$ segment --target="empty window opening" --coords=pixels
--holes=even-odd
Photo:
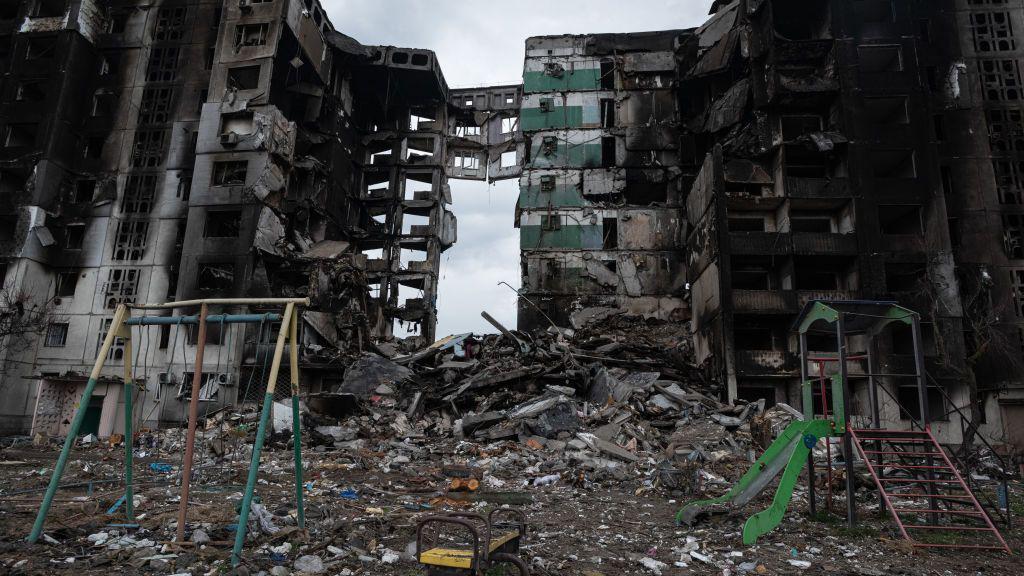
[[[109,309],[114,309],[120,304],[132,305],[136,303],[136,298],[140,281],[141,270],[137,268],[116,268],[109,270],[107,281],[103,287],[105,307]]]
[[[540,188],[542,192],[550,192],[555,191],[556,187],[556,177],[553,175],[542,175],[540,178]]]
[[[993,159],[993,166],[1000,203],[1008,205],[1017,205],[1024,204],[1024,161],[1015,160]]]
[[[433,127],[435,120],[430,117],[423,116],[416,114],[410,114],[410,119],[409,130],[414,131],[427,130]]]
[[[890,263],[885,265],[885,277],[887,290],[891,293],[906,293],[915,292],[922,289],[922,282],[927,282],[927,271],[924,264],[908,263]]]
[[[481,136],[481,127],[477,125],[469,125],[460,123],[456,127],[455,135],[460,137],[475,136]]]
[[[434,139],[428,138],[408,138],[406,149],[407,154],[406,159],[413,161],[424,161],[434,156],[435,144]]]
[[[954,248],[958,248],[962,246],[962,232],[959,218],[948,218],[947,220],[951,246]]]
[[[230,161],[214,162],[211,185],[215,186],[243,186],[246,180],[248,163],[243,160],[241,161]]]
[[[100,56],[99,75],[102,76],[116,75],[118,71],[120,60],[120,54],[116,52],[107,52]]]
[[[757,402],[763,399],[765,402],[764,407],[767,409],[773,407],[777,404],[777,387],[770,385],[760,385],[741,382],[737,384],[736,398],[751,403]]]
[[[32,17],[45,18],[59,17],[65,14],[67,6],[67,0],[37,0],[31,14]]]
[[[144,173],[134,172],[129,175],[126,181],[121,207],[122,214],[147,214],[152,210],[156,191],[157,173]]]
[[[789,145],[784,147],[786,176],[792,178],[827,178],[831,174],[827,155],[814,152],[801,145]],[[760,186],[748,188],[758,193],[754,195],[760,195]]]
[[[990,109],[985,111],[990,143],[993,152],[998,153],[1024,152],[1024,111],[1017,109]]]
[[[616,164],[616,141],[615,137],[602,137],[601,139],[602,167],[614,167]]]
[[[79,271],[69,271],[67,272],[58,272],[56,280],[55,296],[59,298],[73,298],[75,294],[79,278]]]
[[[506,105],[514,105],[515,103],[515,94],[505,94],[504,99],[505,106]]]
[[[463,170],[476,170],[480,168],[480,160],[478,156],[471,152],[456,152],[452,158],[453,166],[456,168],[460,168]]]
[[[35,37],[28,40],[26,52],[26,60],[35,60],[53,57],[56,49],[56,37]]]
[[[73,204],[83,204],[92,202],[95,194],[96,186],[96,181],[91,179],[83,179],[75,182],[73,200]]]
[[[255,132],[254,121],[254,113],[250,111],[227,114],[222,115],[220,135],[222,144],[233,143],[238,143],[242,137],[250,135]]]
[[[149,221],[122,221],[118,223],[112,259],[120,261],[136,261],[142,259],[148,242]]]
[[[266,44],[269,32],[270,24],[266,22],[262,23],[246,24],[238,24],[235,28],[235,44],[236,48],[251,46],[261,46]]]
[[[562,215],[554,214],[552,215],[541,215],[541,228],[548,231],[559,230],[562,228]]]
[[[618,222],[617,218],[604,217],[602,221],[603,239],[603,249],[608,250],[613,250],[618,248]]]
[[[733,289],[744,290],[769,290],[774,289],[774,284],[770,264],[762,259],[754,258],[734,257],[732,261],[732,280],[731,285]]]
[[[840,289],[840,281],[839,274],[835,271],[826,270],[809,267],[796,267],[795,272],[795,288],[798,290],[821,291],[832,291]]]
[[[823,127],[823,121],[821,116],[815,115],[785,115],[781,117],[781,127],[783,140],[789,142],[797,140],[801,136],[822,131]]]
[[[945,119],[943,115],[933,115],[933,129],[935,138],[937,142],[945,142],[947,138],[946,133]]]
[[[923,235],[922,207],[918,205],[878,205],[878,212],[879,223],[882,234],[889,235]]]
[[[829,36],[831,18],[828,2],[807,2],[803,0],[775,0],[772,4],[773,27],[776,34],[788,40],[808,40],[825,38]]]
[[[261,66],[255,65],[253,66],[242,66],[229,68],[227,72],[227,88],[237,90],[250,90],[259,88],[259,84],[261,71]]]
[[[791,211],[789,219],[790,221],[790,228],[792,232],[807,233],[830,233],[834,232],[833,218],[829,215]]]
[[[516,167],[518,164],[517,156],[518,156],[515,150],[503,152],[500,156],[500,168],[509,168]]]
[[[46,347],[62,347],[66,346],[69,330],[69,324],[65,322],[59,323],[51,323],[47,326],[47,330],[44,345]]]
[[[138,168],[157,168],[163,165],[166,151],[168,130],[137,130],[135,134],[135,140],[132,159],[132,166]]]
[[[199,292],[206,294],[225,294],[230,293],[234,285],[234,264],[230,263],[203,263],[198,266],[197,273],[196,287]]]
[[[1006,12],[974,12],[969,14],[969,19],[975,50],[980,53],[991,52],[1004,52],[1016,50],[1016,46],[1010,14]]]
[[[897,389],[897,399],[900,405],[900,420],[920,420],[921,416],[919,389],[917,385],[901,384]],[[926,389],[929,419],[943,421],[948,419],[946,402],[942,394],[930,386]]]
[[[429,64],[429,59],[427,55],[422,53],[414,53],[411,58],[411,64],[415,66],[425,66]]]
[[[994,60],[988,59],[980,59],[978,63],[984,99],[993,102],[1014,102],[1021,100],[1021,78],[1019,61],[1012,59]]]
[[[518,129],[519,119],[516,115],[511,117],[503,117],[501,121],[501,134],[514,134]]]
[[[864,97],[864,107],[866,114],[872,123],[880,126],[899,125],[909,125],[908,96],[885,96],[883,97]]]
[[[918,36],[922,43],[930,43],[931,41],[932,27],[930,19],[918,19]]]
[[[616,120],[616,114],[615,103],[613,99],[601,99],[600,102],[601,126],[604,128],[611,128],[615,126]]]
[[[228,211],[222,210],[212,210],[207,212],[204,230],[204,237],[209,238],[231,238],[238,237],[240,233],[241,219],[241,211],[235,210]]]
[[[408,63],[409,59],[409,54],[405,52],[396,52],[392,54],[392,63],[397,64],[403,65]]]
[[[874,178],[888,178],[911,179],[916,177],[916,169],[915,154],[913,150],[871,150],[870,159]]]
[[[1008,257],[1012,259],[1024,259],[1024,214],[1003,214],[1004,240],[1005,250]]]
[[[868,73],[895,72],[903,71],[903,66],[902,51],[900,45],[859,45],[858,50],[859,62],[861,72]]]
[[[600,64],[600,89],[605,90],[615,90],[615,63],[611,60],[602,60]]]
[[[752,325],[754,323],[747,319],[737,317],[734,322],[733,335],[733,342],[736,350],[762,351],[769,351],[773,350],[774,340],[771,328],[767,327]]]
[[[82,152],[84,158],[93,160],[102,158],[103,151],[106,140],[104,136],[90,136],[85,139]]]
[[[730,232],[766,232],[766,223],[764,218],[760,217],[730,217],[728,220],[728,227]]]
[[[881,25],[890,24],[895,21],[895,8],[892,0],[854,0],[855,12],[861,21],[866,25]]]
[[[402,218],[402,234],[414,236],[427,236],[431,234],[430,217],[405,213]]]
[[[85,231],[85,224],[70,224],[65,227],[64,232],[64,247],[69,250],[80,250],[83,246]]]
[[[41,80],[36,80],[32,81],[23,81],[18,84],[16,89],[15,98],[18,101],[27,101],[41,103],[46,100],[45,87],[45,81]]]
[[[4,142],[5,147],[9,148],[30,147],[35,145],[36,134],[38,130],[38,124],[10,124],[7,129],[7,133]]]
[[[10,20],[16,18],[19,12],[19,2],[0,2],[0,20]]]

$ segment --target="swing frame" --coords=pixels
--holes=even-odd
[[[133,490],[133,425],[132,326],[169,325],[199,325],[194,365],[184,459],[181,478],[181,493],[175,542],[185,542],[185,534],[200,392],[203,382],[203,362],[207,322],[230,324],[281,321],[269,374],[238,521],[231,561],[234,567],[240,563],[256,481],[258,476],[260,458],[274,401],[274,394],[286,343],[288,343],[293,427],[295,493],[298,528],[305,528],[299,399],[297,307],[310,305],[309,298],[216,298],[141,305],[118,305],[93,367],[54,469],[31,532],[26,541],[36,543],[42,534],[46,519],[77,436],[85,417],[86,410],[111,348],[118,337],[124,339],[125,358],[122,379],[125,404],[124,424],[125,450],[125,513],[129,523],[134,521]],[[235,305],[284,306],[283,314],[208,315],[210,305]],[[199,314],[192,316],[131,316],[132,309],[143,310],[194,308],[199,306]]]

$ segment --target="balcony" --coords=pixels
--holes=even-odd
[[[785,314],[797,314],[799,310],[796,292],[784,290],[733,290],[733,304],[735,313]]]
[[[735,361],[735,367],[738,374],[744,376],[798,376],[800,370],[798,356],[788,351],[737,350],[734,355]]]
[[[847,199],[852,197],[848,179],[842,178],[819,178],[797,177],[787,177],[784,182],[787,196],[796,199],[826,199],[830,198]]]
[[[857,238],[855,233],[843,234],[798,232],[792,234],[793,252],[800,254],[843,255],[856,255],[858,251]]]

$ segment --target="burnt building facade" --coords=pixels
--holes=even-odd
[[[687,261],[697,358],[728,385],[729,397],[799,403],[800,369],[792,323],[802,306],[811,300],[893,300],[921,313],[926,323],[922,343],[930,376],[929,410],[944,441],[960,442],[962,429],[954,405],[969,414],[974,405],[992,437],[1018,443],[1012,417],[1022,393],[1019,266],[1019,199],[1013,134],[1020,129],[1018,91],[1020,2],[877,0],[836,1],[742,0],[715,3],[711,20],[680,44],[680,107],[693,138],[707,154],[686,201]],[[895,426],[920,412],[912,378],[885,378],[893,402],[883,397],[882,419]],[[912,336],[907,330],[887,337],[876,352],[885,356],[882,373],[913,374]],[[835,339],[808,343],[821,362],[809,366],[811,375],[834,372]],[[849,365],[857,404],[867,411],[866,360]]]
[[[330,391],[340,376],[339,363],[374,342],[393,338],[401,322],[418,343],[433,340],[439,255],[455,241],[456,226],[447,185],[449,88],[431,51],[362,45],[335,30],[320,3],[313,0],[168,0],[162,1],[30,0],[4,3],[0,11],[0,126],[0,266],[4,290],[55,306],[51,324],[24,349],[0,348],[1,432],[59,434],[65,430],[116,305],[211,297],[309,296],[313,301],[301,321],[303,387],[307,392]],[[128,359],[119,340],[112,350],[104,373],[116,378],[126,361],[148,368],[139,379],[138,421],[150,426],[180,424],[185,414],[197,343],[195,330],[154,327],[141,330],[133,357]],[[276,326],[209,326],[201,399],[205,411],[263,396],[263,369]],[[106,435],[118,430],[119,386],[101,384],[89,409],[88,431]]]

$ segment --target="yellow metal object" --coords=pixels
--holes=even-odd
[[[419,560],[422,564],[441,567],[467,569],[472,569],[473,551],[470,550],[442,548],[438,547],[421,553]],[[490,540],[489,552],[493,552],[518,537],[518,532],[508,532]]]

